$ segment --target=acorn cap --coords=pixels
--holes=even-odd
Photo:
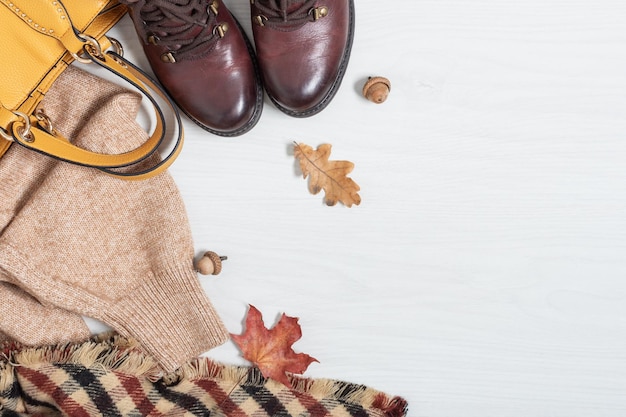
[[[368,100],[378,104],[383,103],[387,98],[389,94],[391,87],[391,83],[387,78],[379,76],[369,77],[363,87],[363,96],[368,99]]]
[[[210,251],[206,251],[203,255],[196,263],[196,269],[200,274],[205,275],[217,275],[221,272],[222,268],[222,261],[228,258],[224,256],[220,256],[214,252]]]

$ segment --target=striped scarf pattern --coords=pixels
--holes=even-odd
[[[224,365],[203,357],[191,361],[173,373],[163,373],[155,360],[144,354],[136,341],[113,334],[96,337],[86,342],[33,348],[7,342],[0,350],[0,417],[40,416],[105,417],[182,416],[252,417],[276,416],[341,417],[405,417],[408,403],[400,397],[392,397],[362,385],[326,379],[312,379],[290,376],[292,388],[264,378],[256,368]]]

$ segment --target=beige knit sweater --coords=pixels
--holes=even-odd
[[[134,337],[169,372],[184,362],[226,341],[228,334],[215,310],[203,290],[193,267],[194,250],[186,212],[177,187],[168,172],[143,181],[125,181],[107,175],[97,170],[59,162],[14,144],[0,160],[0,298],[0,332],[25,344],[37,345],[62,341],[74,341],[90,336],[81,315],[99,319],[125,336]],[[135,120],[142,99],[139,95],[70,66],[56,82],[41,105],[57,130],[81,146],[98,152],[119,153],[131,149],[148,137]]]

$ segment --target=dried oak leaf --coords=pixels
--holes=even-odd
[[[301,338],[302,334],[297,318],[287,316],[283,313],[276,325],[270,329],[266,328],[259,310],[250,304],[246,317],[244,334],[239,335],[231,334],[231,337],[241,350],[244,358],[258,367],[264,377],[272,379],[292,387],[286,373],[302,374],[312,362],[318,362],[315,358],[303,353],[295,353],[291,345]]]
[[[325,191],[325,203],[330,206],[335,205],[338,201],[350,208],[353,204],[360,205],[361,199],[358,193],[360,189],[359,185],[347,176],[355,166],[351,161],[329,161],[331,150],[331,144],[322,144],[315,150],[311,147],[305,144],[294,143],[294,156],[299,162],[301,170],[305,180],[309,175],[309,182],[308,187],[310,192],[315,195],[322,189]]]

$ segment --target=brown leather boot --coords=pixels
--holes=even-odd
[[[181,109],[196,123],[209,132],[223,136],[234,136],[243,134],[255,125],[262,113],[263,91],[254,52],[243,30],[221,0],[119,0],[129,6],[129,12],[153,72]]]
[[[256,49],[266,91],[275,105],[286,114],[297,117],[307,117],[318,113],[328,105],[338,90],[346,70],[350,55],[354,32],[354,0],[251,0],[251,15]]]

